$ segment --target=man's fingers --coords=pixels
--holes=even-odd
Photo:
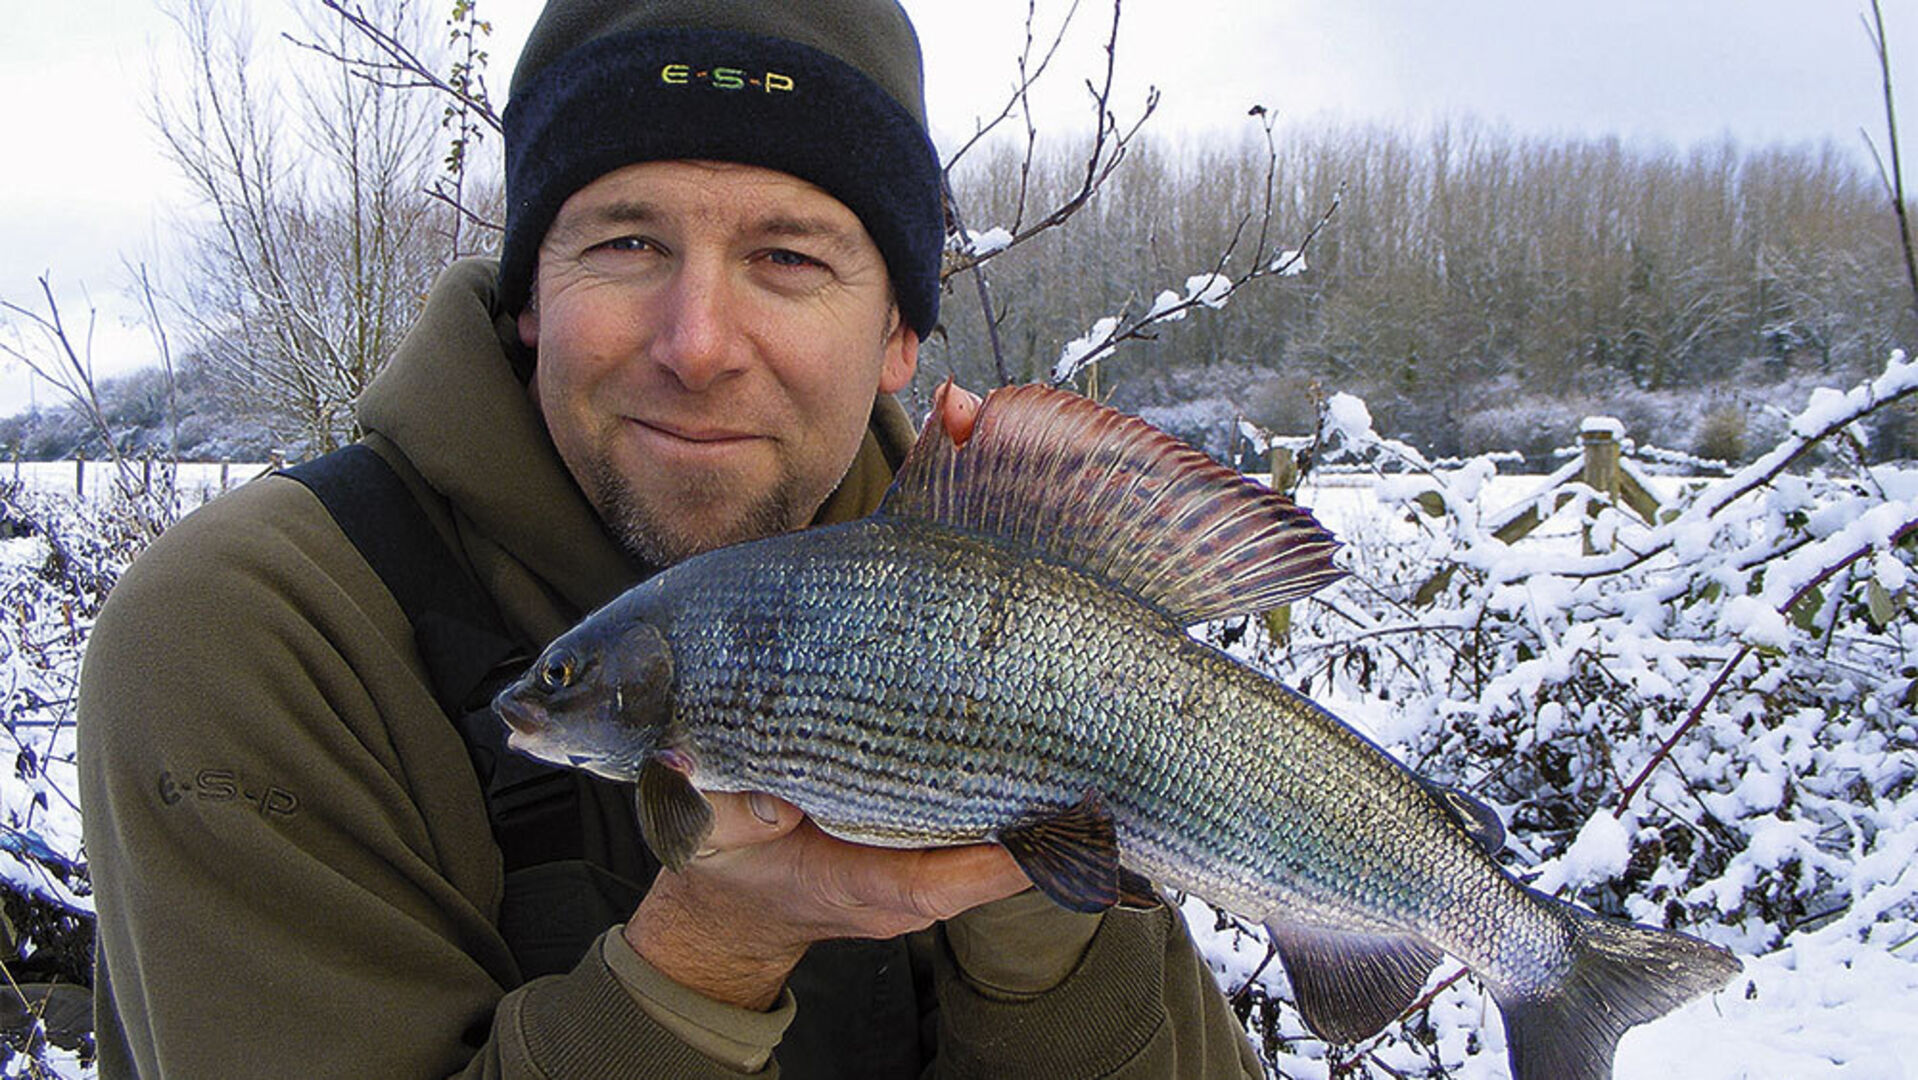
[[[706,792],[715,810],[715,827],[700,855],[707,855],[762,844],[791,832],[803,819],[804,815],[796,806],[779,798],[759,792],[745,793]]]
[[[978,905],[1016,894],[1030,887],[1030,881],[1006,849],[996,844],[977,844],[960,847],[924,851],[916,873],[911,877],[905,906],[929,919],[940,920],[951,918]]]

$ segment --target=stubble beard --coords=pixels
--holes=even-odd
[[[792,483],[777,483],[766,493],[737,506],[735,512],[711,530],[694,531],[683,524],[687,515],[651,505],[612,463],[603,459],[594,462],[590,470],[598,513],[625,552],[643,564],[662,569],[702,553],[727,545],[782,534],[806,524],[796,518]],[[735,502],[739,492],[717,490],[702,494],[710,505]]]

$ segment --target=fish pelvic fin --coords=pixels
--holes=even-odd
[[[1021,546],[1113,582],[1158,607],[1184,625],[1276,607],[1302,597],[1343,575],[1331,565],[1336,542],[1312,516],[1288,499],[1215,462],[1145,422],[1065,390],[1029,385],[999,389],[986,396],[968,443],[958,448],[942,423],[927,423],[877,513],[932,521]]]
[[[1265,924],[1293,989],[1294,999],[1308,1028],[1319,1038],[1330,1043],[1349,1045],[1369,1039],[1401,1016],[1411,1006],[1443,955],[1420,938],[1408,935],[1372,935],[1289,925],[1275,919]]]
[[[1036,817],[1000,831],[997,838],[1039,890],[1063,907],[1079,913],[1101,913],[1125,899],[1132,904],[1141,877],[1121,874],[1114,821],[1097,793],[1089,793],[1069,809]]]
[[[1575,933],[1572,967],[1561,981],[1541,992],[1521,993],[1490,986],[1503,1014],[1513,1080],[1609,1080],[1617,1042],[1630,1027],[1660,1017],[1697,997],[1725,986],[1743,967],[1731,951],[1680,933],[1606,918],[1534,893],[1569,914]]]

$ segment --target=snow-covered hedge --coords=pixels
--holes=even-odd
[[[74,753],[73,708],[86,633],[113,583],[145,543],[177,515],[183,502],[167,469],[141,488],[130,471],[90,501],[39,490],[18,480],[0,481],[0,727],[0,900],[5,901],[0,953],[7,975],[0,988],[0,1077],[84,1076],[91,1046],[85,987],[91,978],[92,902],[81,839]]]
[[[1626,1037],[1617,1075],[1709,1077],[1903,1077],[1897,1062],[1918,1060],[1918,1037],[1907,1020],[1918,1000],[1918,629],[1907,612],[1918,533],[1918,468],[1864,467],[1853,451],[1873,410],[1918,391],[1918,365],[1897,354],[1876,380],[1814,395],[1779,446],[1733,476],[1686,486],[1647,523],[1585,491],[1556,520],[1579,522],[1564,539],[1497,540],[1487,522],[1511,517],[1481,497],[1494,468],[1482,459],[1445,471],[1373,431],[1362,402],[1336,395],[1325,410],[1320,457],[1378,465],[1379,514],[1345,522],[1349,579],[1296,610],[1275,642],[1266,623],[1212,628],[1241,652],[1355,723],[1424,774],[1475,793],[1498,808],[1509,826],[1508,865],[1536,887],[1633,920],[1690,931],[1744,953],[1748,973],[1727,991]],[[1503,1077],[1504,1040],[1489,999],[1442,967],[1426,1005],[1371,1044],[1335,1054],[1306,1037],[1274,964],[1237,997],[1280,1077]],[[1230,990],[1239,990],[1267,954],[1257,934],[1200,906],[1189,910]],[[1309,476],[1298,497],[1309,506],[1315,495]]]

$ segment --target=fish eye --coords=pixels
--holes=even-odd
[[[542,660],[536,674],[537,683],[543,691],[556,692],[565,688],[571,684],[575,671],[575,659],[569,652],[562,651],[551,655]]]

